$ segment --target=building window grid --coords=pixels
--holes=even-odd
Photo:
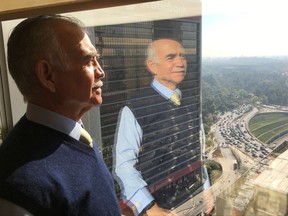
[[[154,38],[159,31],[164,31],[179,34],[178,39],[180,39],[185,47],[188,64],[188,69],[186,78],[181,85],[181,89],[190,91],[196,102],[194,105],[198,113],[196,115],[199,119],[200,95],[200,70],[201,66],[200,45],[200,20],[185,19],[160,21],[160,24],[153,22],[132,23],[126,24],[94,27],[95,37],[95,45],[101,56],[99,60],[106,73],[103,88],[103,103],[100,109],[102,144],[103,148],[101,149],[104,161],[112,172],[113,164],[114,134],[117,126],[118,115],[121,108],[125,105],[126,101],[134,95],[137,90],[144,90],[149,87],[151,80],[151,75],[147,70],[144,64],[147,46]],[[200,125],[198,124],[193,135],[197,137]],[[171,29],[169,25],[176,25],[179,29]],[[116,192],[121,192],[116,182]],[[200,158],[200,153],[197,149],[198,154],[197,158]],[[163,28],[161,24],[165,23]],[[166,22],[168,26],[164,26]],[[185,164],[185,160],[181,162]]]

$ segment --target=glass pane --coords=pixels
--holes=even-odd
[[[97,142],[105,161],[112,174],[114,169],[115,161],[114,157],[117,131],[120,118],[119,113],[124,106],[132,103],[141,109],[135,117],[141,125],[144,132],[142,137],[143,145],[138,146],[142,151],[138,159],[137,169],[143,173],[143,178],[148,184],[147,188],[160,206],[171,209],[175,209],[179,214],[183,214],[192,208],[196,201],[190,198],[198,196],[199,204],[202,196],[204,177],[202,157],[202,143],[200,139],[201,125],[201,91],[200,87],[201,67],[201,1],[182,1],[180,5],[178,1],[172,0],[110,8],[98,10],[84,11],[65,14],[79,18],[88,28],[90,38],[101,55],[100,62],[106,74],[103,87],[103,103],[101,107],[90,111],[82,119],[87,129]],[[150,95],[153,76],[145,64],[147,47],[153,41],[161,38],[172,40],[184,49],[179,59],[185,58],[187,66],[185,79],[178,86],[182,94],[181,106],[177,107],[168,100],[156,94]],[[10,77],[11,87],[14,91],[11,95],[13,118],[15,122],[25,113],[25,105],[14,98],[22,96],[18,93],[14,93],[16,88]],[[4,39],[7,41],[9,30],[21,20],[3,22]],[[121,182],[115,180],[115,188],[120,202],[121,198]],[[152,122],[142,123],[143,118]],[[197,213],[203,211],[198,209]]]
[[[188,197],[201,185],[201,180],[197,184],[194,177],[189,181],[186,173],[190,166],[196,165],[199,161],[201,156],[200,152],[199,135],[200,122],[199,118],[200,110],[200,61],[199,54],[200,52],[199,39],[200,20],[193,20],[186,18],[179,19],[154,21],[97,27],[94,27],[96,38],[96,47],[100,47],[101,60],[103,67],[107,74],[104,82],[103,95],[103,103],[100,109],[102,136],[102,150],[104,159],[112,171],[113,159],[112,150],[115,144],[115,133],[117,126],[119,112],[128,102],[132,100],[140,106],[142,117],[139,118],[151,119],[152,122],[141,127],[147,127],[146,131],[142,138],[147,140],[143,155],[141,159],[143,168],[154,166],[154,168],[146,171],[146,175],[151,177],[147,182],[151,190],[158,187],[161,182],[162,190],[169,191],[172,202],[170,208],[180,203]],[[183,94],[187,94],[190,100],[188,104],[189,108],[183,108],[178,120],[173,125],[175,131],[173,131],[168,121],[171,113],[167,108],[164,102],[156,101],[155,95],[139,94],[139,92],[149,92],[152,76],[144,64],[146,56],[147,45],[155,38],[162,37],[171,37],[176,33],[175,37],[183,40],[183,44],[186,49],[186,56],[188,63],[186,76],[180,87]],[[178,182],[183,181],[185,175],[187,179],[187,184],[182,183],[183,190],[195,183],[189,192],[181,198],[175,195],[181,191],[174,188],[180,184]],[[189,135],[194,138],[188,141],[186,135],[177,135],[179,131],[178,127],[183,127],[190,130]],[[176,151],[176,148],[180,153],[174,155],[175,159],[171,158],[159,163],[160,157],[169,157],[169,151]],[[183,172],[175,182],[173,182],[174,186],[168,183],[168,178],[181,172]],[[153,160],[151,157],[155,151],[156,146],[167,149],[160,149],[162,155],[156,156]],[[165,120],[152,120],[160,117],[160,112]],[[195,170],[201,178],[201,166],[199,166],[199,171]],[[166,137],[161,138],[161,134]],[[185,125],[188,124],[189,128]]]
[[[183,214],[191,207],[190,199],[198,194],[200,201],[204,180],[202,171],[201,152],[201,145],[199,137],[201,121],[200,116],[200,81],[201,59],[201,15],[199,10],[201,5],[199,1],[187,1],[182,5],[175,5],[176,1],[167,1],[167,3],[161,2],[138,5],[112,9],[105,12],[106,19],[102,26],[96,23],[89,27],[89,32],[101,56],[100,62],[106,74],[103,87],[103,103],[100,108],[90,112],[84,122],[89,125],[97,140],[104,159],[111,172],[113,172],[115,164],[115,148],[119,126],[121,109],[127,104],[132,103],[137,107],[142,116],[137,116],[137,122],[150,120],[150,123],[140,123],[143,131],[141,148],[142,152],[138,159],[137,170],[142,172],[142,176],[148,185],[148,189],[159,205],[166,208],[173,209]],[[173,112],[170,105],[149,94],[153,77],[147,69],[145,62],[148,45],[154,40],[159,38],[168,38],[179,40],[185,49],[187,62],[187,73],[185,79],[178,86],[183,95],[183,108],[177,109],[178,114],[176,118],[171,119]],[[121,184],[125,179],[115,181],[116,191],[120,200]],[[101,131],[95,126],[96,116],[100,117]],[[119,18],[115,19],[108,16],[113,14],[113,9]],[[194,9],[197,13],[187,11],[186,6]],[[125,17],[129,10],[129,18]],[[141,18],[136,15],[141,12]],[[120,10],[123,17],[119,16]],[[157,12],[157,17],[152,15]],[[165,120],[159,120],[160,116]],[[128,127],[124,130],[132,130]],[[171,14],[167,15],[168,10]]]
[[[113,175],[116,163],[115,157],[117,140],[125,133],[135,133],[134,129],[127,129],[118,134],[124,106],[128,106],[134,116],[139,127],[138,148],[133,149],[138,157],[135,166],[147,184],[147,189],[161,206],[174,210],[180,215],[195,215],[214,205],[215,215],[287,215],[287,136],[287,65],[287,58],[281,57],[287,54],[286,44],[283,38],[287,38],[286,32],[276,28],[280,24],[285,12],[279,4],[269,4],[257,1],[238,3],[232,7],[227,1],[203,1],[206,10],[209,4],[217,12],[201,14],[202,0],[166,0],[157,2],[94,10],[82,11],[65,14],[79,18],[88,28],[89,36],[101,56],[99,61],[106,73],[103,89],[103,103],[101,107],[92,110],[83,117],[84,124],[97,142],[105,162]],[[184,46],[187,63],[186,76],[177,87],[181,90],[183,98],[180,107],[175,108],[151,93],[151,83],[153,76],[146,65],[147,49],[148,45],[157,38],[174,38]],[[25,105],[10,76],[9,86],[14,124],[25,113]],[[127,203],[122,204],[123,179],[115,178],[115,189],[124,212],[129,216]],[[6,43],[10,31],[20,20],[3,22],[4,39]],[[281,47],[280,57],[268,59],[256,56],[264,53],[277,55],[273,47]],[[238,11],[245,10],[244,24],[239,24]],[[277,115],[255,115],[262,109],[269,110]],[[228,51],[239,58],[226,59]],[[238,57],[247,51],[254,57]],[[224,20],[229,21],[231,25],[216,25]],[[280,13],[272,16],[269,9]],[[282,38],[282,45],[276,44]],[[260,37],[254,35],[261,31]],[[255,80],[260,81],[256,87]],[[255,14],[260,15],[254,20]],[[267,25],[271,28],[268,32]]]
[[[97,21],[89,26],[89,31],[101,56],[100,62],[106,74],[103,87],[103,103],[99,110],[93,110],[87,117],[90,129],[95,128],[95,135],[104,159],[112,173],[116,162],[115,157],[115,150],[117,137],[117,133],[121,119],[119,114],[125,105],[132,103],[137,107],[142,116],[137,116],[137,122],[150,120],[150,123],[140,123],[143,131],[141,147],[142,151],[138,158],[137,171],[141,170],[143,178],[148,185],[148,189],[159,205],[166,208],[173,209],[179,208],[178,213],[184,213],[180,206],[201,192],[204,180],[202,176],[201,147],[199,136],[201,122],[200,117],[200,82],[201,56],[201,3],[197,1],[184,1],[180,6],[175,0],[122,7],[103,11],[102,21],[106,21],[99,25]],[[177,113],[181,113],[172,123],[171,114],[173,114],[166,103],[149,94],[153,77],[145,64],[147,45],[157,38],[173,38],[180,41],[185,49],[188,68],[185,79],[179,86],[183,95],[187,95],[185,105]],[[122,183],[125,179],[115,180],[116,190],[120,200],[121,189],[123,190]],[[101,132],[96,126],[92,116],[100,116]],[[102,10],[99,10],[96,18],[94,14],[83,22],[90,23],[93,16],[97,20],[102,14]],[[128,127],[123,130],[134,130]],[[131,182],[132,175],[127,177]],[[190,12],[187,8],[194,8]],[[160,116],[166,120],[159,120]],[[135,137],[132,142],[136,142]]]

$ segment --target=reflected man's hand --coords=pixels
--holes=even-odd
[[[210,215],[214,207],[214,199],[212,193],[211,188],[207,189],[206,188],[203,192],[203,198],[206,206],[205,209],[206,209],[205,211],[205,215]]]
[[[165,209],[164,209],[160,207],[156,204],[148,210],[146,212],[144,215],[145,216],[177,216],[177,214],[172,211]]]

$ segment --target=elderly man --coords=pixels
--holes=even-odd
[[[199,121],[199,107],[194,106],[193,94],[190,90],[183,92],[177,87],[184,79],[186,75],[187,65],[184,48],[178,41],[170,39],[159,39],[152,42],[148,48],[147,55],[146,66],[153,75],[151,87],[140,92],[133,98],[129,102],[121,111],[119,116],[120,120],[116,136],[116,154],[115,173],[122,190],[123,197],[134,213],[134,215],[176,215],[171,209],[195,193],[200,191],[202,186],[201,159],[201,150],[199,142],[199,133],[198,129]]]
[[[10,72],[18,87],[28,104],[26,113],[15,126],[4,141],[0,148],[0,197],[8,202],[19,206],[34,215],[70,215],[85,215],[114,216],[121,215],[114,189],[113,180],[98,151],[97,144],[88,136],[82,133],[81,116],[93,107],[99,106],[102,102],[101,89],[102,84],[101,80],[105,75],[97,60],[97,52],[87,35],[84,28],[80,22],[74,19],[58,15],[46,15],[33,18],[29,18],[20,23],[13,31],[8,42],[8,64]]]

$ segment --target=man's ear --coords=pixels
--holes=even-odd
[[[35,71],[36,75],[38,78],[40,82],[43,86],[43,87],[52,92],[54,92],[56,91],[53,71],[51,66],[49,62],[45,60],[40,60],[36,63],[35,67]]]
[[[156,67],[156,65],[154,61],[150,59],[146,60],[146,65],[147,69],[151,72],[152,75],[156,75],[157,74],[156,71],[155,65]]]

